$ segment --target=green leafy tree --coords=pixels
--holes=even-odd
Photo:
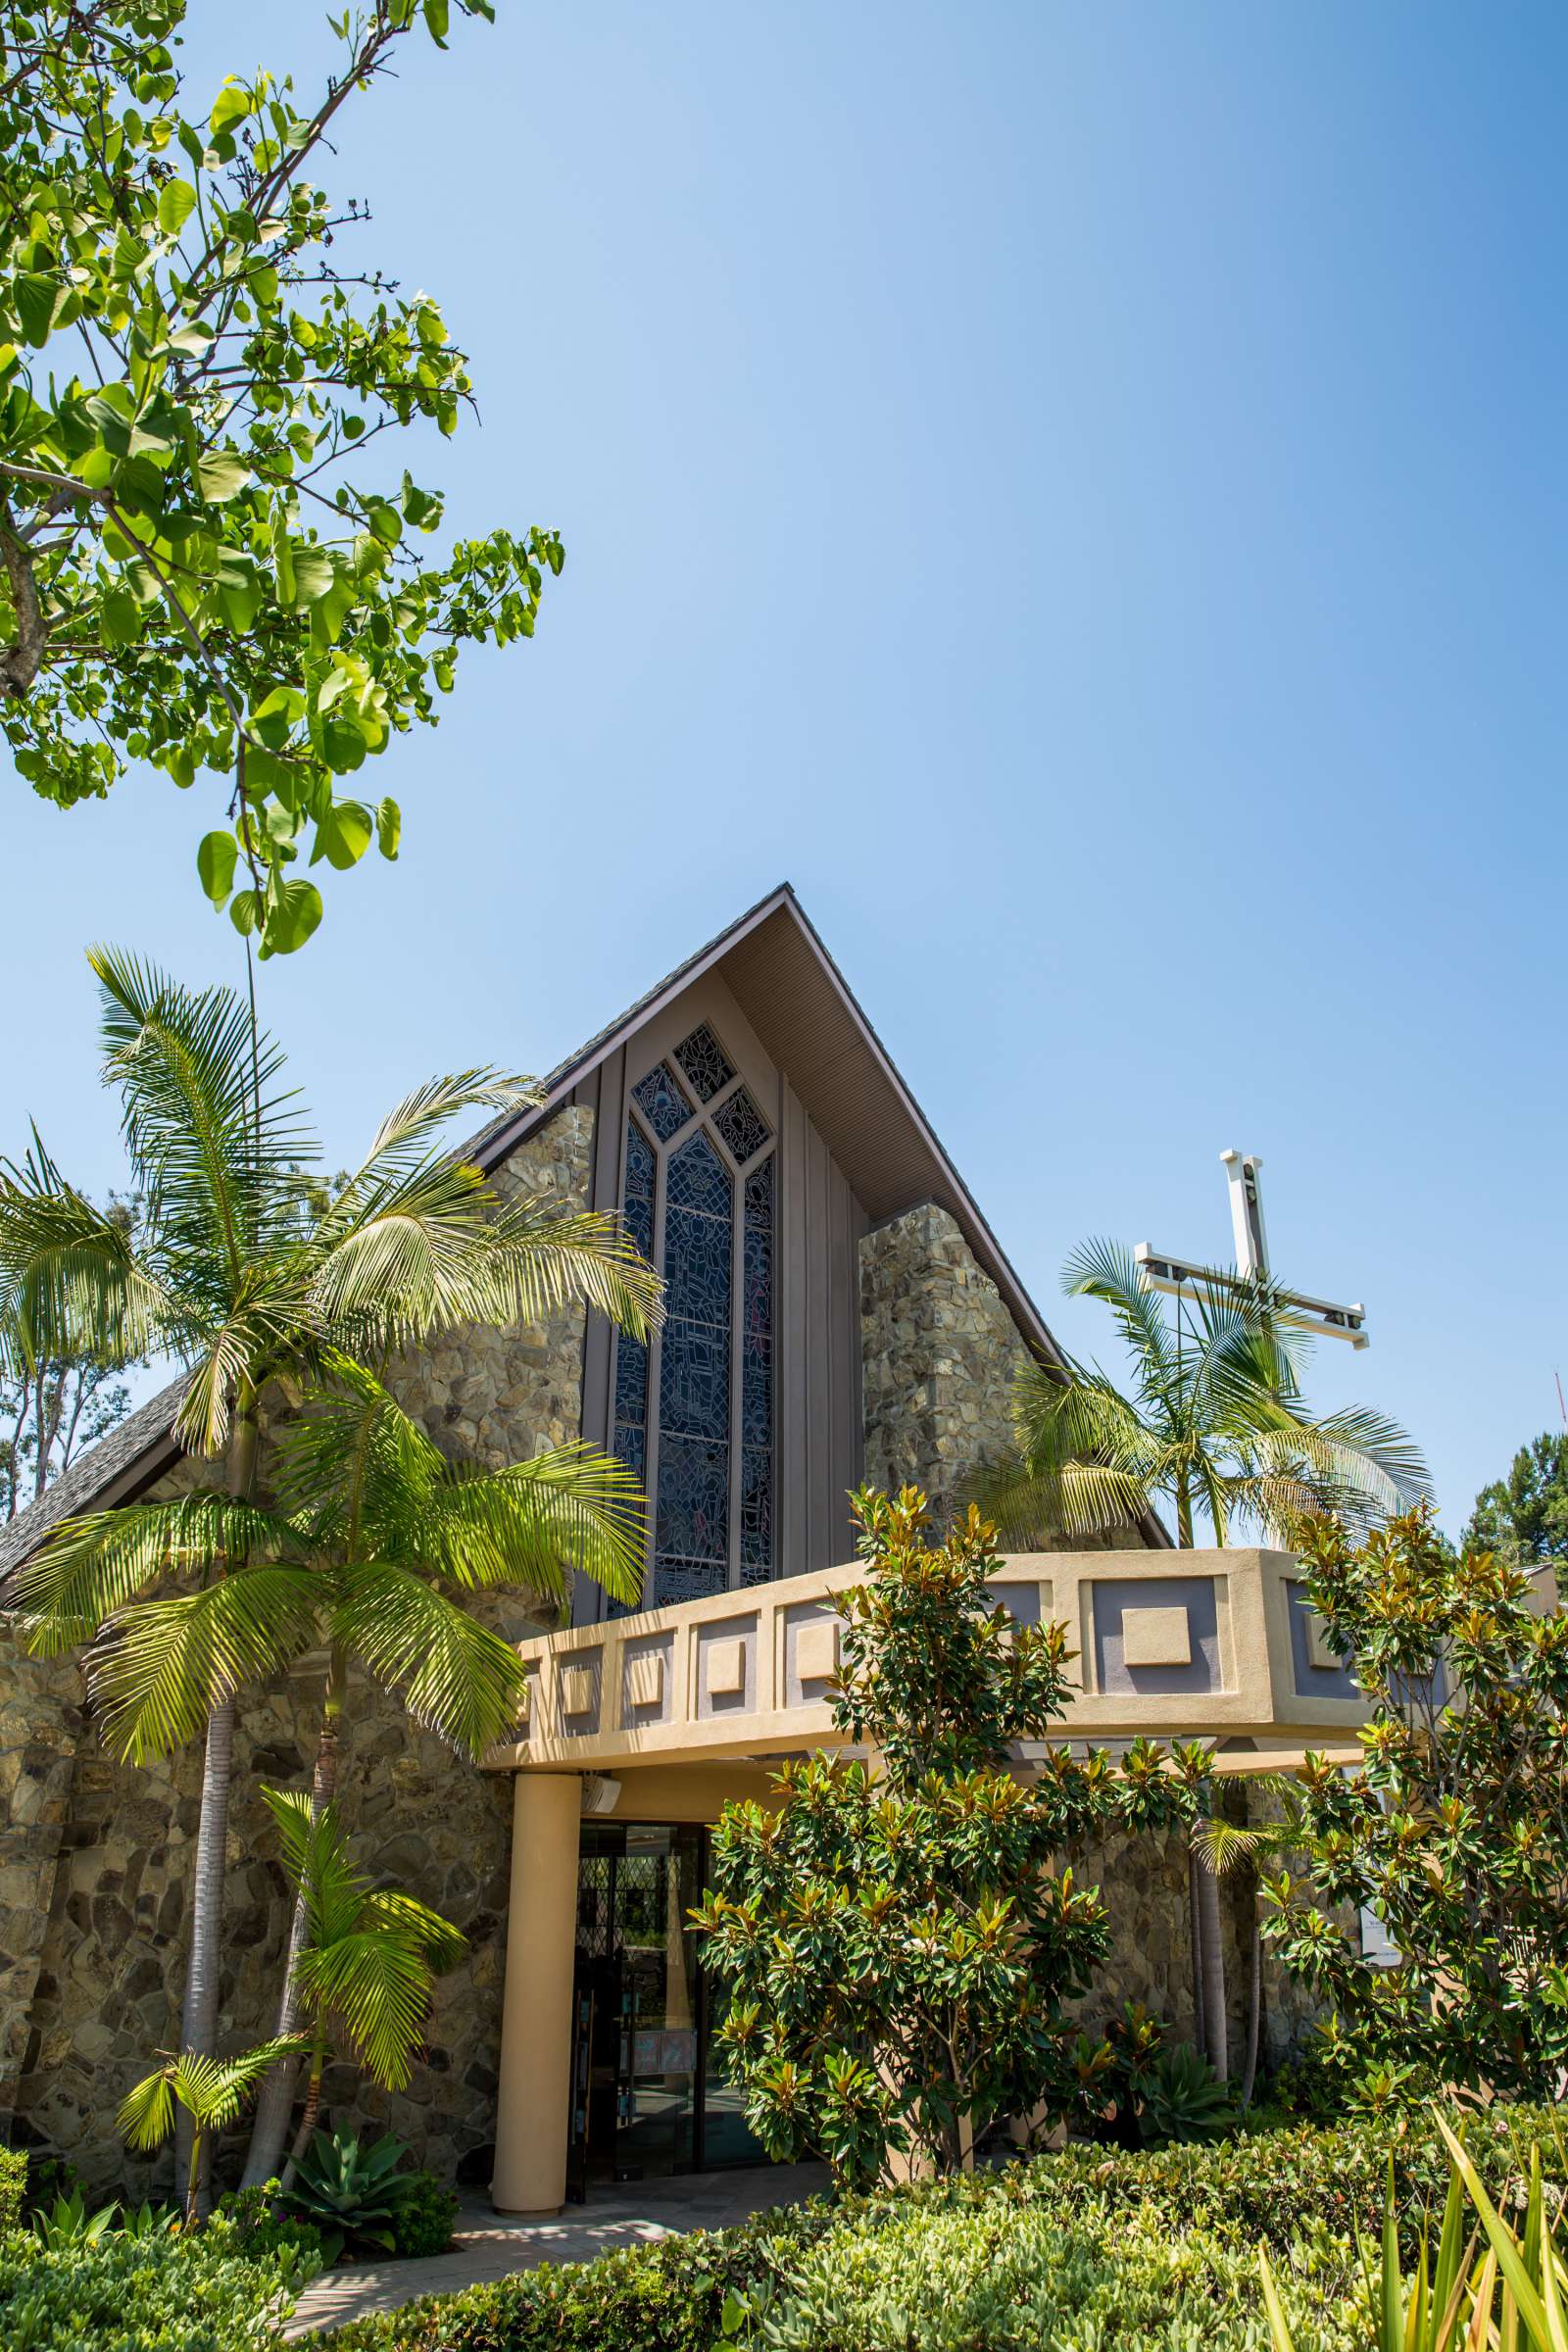
[[[1517,1451],[1507,1477],[1481,1490],[1463,1539],[1467,1547],[1505,1554],[1525,1567],[1552,1563],[1560,1576],[1568,1562],[1568,1433],[1547,1432]]]
[[[164,2054],[164,2063],[135,2085],[122,2102],[116,2121],[129,2147],[150,2153],[168,2139],[179,2114],[189,2119],[189,2155],[185,2170],[184,2208],[187,2227],[200,2220],[200,2181],[211,2134],[232,2124],[268,2070],[299,2047],[293,2042],[269,2042],[228,2060],[188,2050]]]
[[[453,1114],[526,1100],[523,1082],[476,1069],[419,1087],[382,1124],[365,1160],[329,1198],[313,1200],[300,1175],[317,1157],[295,1096],[277,1091],[284,1060],[232,990],[185,991],[154,969],[106,950],[93,953],[102,993],[106,1079],[121,1096],[122,1133],[145,1216],[135,1237],[65,1180],[42,1147],[0,1170],[0,1347],[119,1359],[172,1352],[187,1369],[172,1431],[188,1452],[222,1463],[222,1486],[188,1498],[184,1558],[204,1562],[180,1622],[210,1694],[181,2048],[211,2056],[216,2026],[222,1887],[236,1690],[270,1671],[281,1637],[302,1646],[315,1637],[318,1590],[308,1569],[282,1556],[275,1523],[254,1503],[263,1389],[273,1379],[310,1380],[335,1350],[356,1350],[384,1362],[457,1323],[528,1323],[568,1302],[596,1307],[638,1334],[659,1310],[660,1280],[607,1217],[561,1213],[530,1200],[504,1204],[477,1168],[441,1151],[438,1137]],[[132,1595],[149,1563],[126,1554],[128,1589],[101,1576],[89,1548],[78,1587],[38,1561],[24,1571],[18,1592],[41,1655],[71,1646]],[[128,1755],[184,1735],[180,1677],[155,1675],[123,1717]]]
[[[1172,1508],[1179,1547],[1192,1547],[1202,1517],[1221,1546],[1240,1526],[1278,1540],[1302,1512],[1337,1511],[1361,1525],[1430,1491],[1421,1452],[1396,1422],[1363,1406],[1312,1417],[1300,1389],[1309,1341],[1293,1323],[1278,1285],[1196,1272],[1192,1297],[1167,1302],[1143,1283],[1135,1260],[1121,1245],[1092,1239],[1069,1257],[1062,1278],[1066,1295],[1094,1297],[1107,1305],[1131,1363],[1131,1386],[1119,1386],[1099,1367],[1069,1360],[1064,1369],[1032,1361],[1019,1376],[1015,1396],[1016,1452],[982,1472],[975,1491],[1009,1539],[1027,1544],[1057,1534],[1083,1538],[1125,1526],[1161,1502]],[[1193,1855],[1188,1870],[1198,2042],[1222,2075],[1228,2071],[1228,2038],[1222,1925],[1214,1880]]]
[[[1454,1554],[1420,1508],[1356,1541],[1334,1520],[1307,1521],[1297,1531],[1310,1605],[1371,1706],[1358,1773],[1310,1756],[1298,1777],[1307,1844],[1301,1880],[1283,1871],[1264,1878],[1267,1934],[1288,1965],[1332,2003],[1331,2050],[1392,2083],[1549,2099],[1561,2095],[1568,2045],[1568,1614],[1546,1607],[1526,1571],[1489,1551]],[[1334,1912],[1345,1905],[1370,1909],[1384,1924],[1397,1955],[1395,1965],[1372,1965]]]
[[[311,2024],[306,2093],[298,2133],[281,2180],[286,2189],[315,2131],[327,2056],[336,2036],[378,2084],[391,2091],[406,2087],[422,2034],[435,1978],[460,1963],[466,1940],[451,1922],[402,1890],[374,1887],[353,1865],[334,1802],[318,1807],[304,1793],[264,1788],[262,1793],[278,1826],[285,1869],[304,1906],[305,1932],[295,1964],[301,2003]]]
[[[388,456],[388,437],[428,422],[450,435],[473,398],[467,368],[432,297],[403,294],[379,269],[344,267],[340,240],[367,218],[355,199],[337,205],[309,175],[362,99],[414,38],[445,48],[451,0],[379,0],[334,24],[342,58],[318,95],[298,101],[291,78],[260,71],[190,98],[177,64],[185,0],[7,0],[0,20],[0,718],[20,774],[62,808],[107,792],[128,761],[146,761],[183,788],[202,780],[207,820],[196,860],[202,888],[267,955],[295,951],[320,921],[321,895],[300,866],[352,867],[372,842],[395,858],[402,824],[395,801],[357,799],[347,781],[414,725],[432,723],[463,646],[531,636],[546,573],[562,569],[561,540],[545,529],[445,539],[443,498]],[[490,18],[490,0],[455,0],[458,14]]]
[[[774,2158],[818,2153],[843,2182],[870,2182],[902,2152],[918,2168],[950,2173],[963,2163],[969,2140],[999,2115],[1030,2115],[1043,2101],[1064,2111],[1077,2095],[1064,2004],[1086,1989],[1110,1944],[1103,1905],[1062,1855],[1109,1829],[1166,1826],[1192,1809],[1192,1789],[1157,1747],[1138,1741],[1117,1770],[1100,1753],[1078,1760],[1063,1740],[1052,1743],[1028,1778],[1007,1768],[1013,1742],[1047,1739],[1068,1704],[1070,1650],[1064,1626],[1014,1627],[988,1594],[986,1578],[998,1563],[993,1529],[974,1510],[939,1549],[926,1544],[926,1498],[910,1488],[894,1499],[865,1491],[854,1499],[866,1581],[838,1597],[845,1628],[834,1722],[850,1741],[870,1743],[880,1766],[822,1755],[782,1767],[775,1805],[730,1804],[713,1835],[713,1889],[696,1917],[709,1961],[725,1981],[729,2001],[717,2044],[756,2132]]]

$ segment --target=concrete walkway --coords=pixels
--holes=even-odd
[[[455,2245],[441,2257],[338,2267],[314,2280],[304,2291],[285,2333],[296,2337],[435,2294],[445,2294],[546,2263],[583,2262],[605,2252],[695,2230],[726,2228],[769,2207],[797,2203],[827,2189],[826,2167],[805,2163],[696,2174],[595,2192],[585,2206],[567,2206],[560,2217],[520,2220],[498,2216],[487,2205],[466,2204],[457,2215]]]

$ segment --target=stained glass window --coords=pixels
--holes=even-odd
[[[693,1031],[676,1050],[675,1057],[702,1103],[710,1101],[733,1077],[734,1071],[710,1027],[704,1021]]]
[[[739,1087],[713,1115],[713,1123],[738,1163],[744,1163],[754,1156],[769,1139],[770,1130],[745,1087]]]
[[[691,1106],[668,1065],[661,1062],[634,1089],[635,1098],[647,1116],[650,1124],[661,1141],[667,1141],[690,1117]]]
[[[620,1336],[615,1347],[612,1448],[643,1482],[652,1501],[653,1554],[645,1600],[661,1605],[765,1580],[773,1571],[774,1177],[772,1156],[757,1158],[771,1132],[706,1023],[685,1039],[673,1057],[701,1103],[731,1088],[711,1113],[696,1113],[669,1063],[660,1063],[632,1090],[656,1142],[633,1116],[627,1124],[623,1219],[627,1232],[665,1276],[665,1320],[657,1342],[657,1382],[648,1346]],[[710,1121],[749,1170],[737,1179],[708,1131]]]

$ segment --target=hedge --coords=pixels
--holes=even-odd
[[[354,2323],[330,2336],[331,2352],[713,2352],[727,2294],[767,2300],[769,2333],[794,2323],[789,2310],[855,2270],[868,2282],[879,2277],[878,2235],[901,2245],[911,2278],[919,2248],[941,2269],[944,2243],[963,2275],[969,2247],[1016,2239],[1077,2266],[1087,2336],[1114,2306],[1116,2334],[1135,2325],[1105,2265],[1135,2278],[1152,2308],[1189,2312],[1208,2352],[1263,2341],[1241,2284],[1250,2287],[1256,2242],[1269,2241],[1318,2316],[1303,2342],[1338,2343],[1341,2252],[1381,2215],[1391,2152],[1401,2205],[1442,2200],[1447,2165],[1434,2122],[1423,2116],[1395,2131],[1385,2124],[1250,2133],[1216,2144],[1128,2154],[1083,2145],[964,2180],[772,2212],[732,2230],[671,2238],[576,2266],[547,2266]],[[1532,2136],[1543,2138],[1544,2171],[1560,2181],[1568,2173],[1558,2110],[1508,2109],[1470,2119],[1465,2132],[1481,2170],[1495,2190],[1516,2171]],[[837,2309],[828,2342],[854,2341],[854,2315]],[[944,2284],[927,2298],[933,2328],[954,2299]],[[947,2340],[940,2332],[898,2339],[926,2352]]]
[[[168,2231],[139,2238],[112,2230],[94,2246],[45,2247],[30,2234],[13,2231],[0,2238],[0,2343],[19,2352],[258,2352],[282,2343],[281,2326],[293,2304],[299,2267],[283,2252],[253,2260],[240,2252],[233,2226],[219,2217],[193,2236]]]
[[[27,2160],[24,2151],[0,2146],[0,2238],[20,2227],[26,2181]]]

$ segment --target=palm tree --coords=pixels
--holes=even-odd
[[[0,1371],[13,1370],[24,1350],[117,1361],[172,1353],[185,1368],[185,1387],[172,1428],[186,1451],[223,1463],[223,1490],[195,1498],[186,1560],[206,1559],[187,1616],[191,1647],[208,1658],[210,1690],[181,2048],[210,2056],[215,2042],[220,1930],[236,1689],[258,1671],[281,1621],[303,1638],[315,1600],[303,1570],[271,1553],[265,1530],[246,1516],[255,1490],[261,1395],[270,1379],[309,1377],[334,1348],[389,1361],[442,1327],[532,1321],[568,1303],[598,1308],[638,1336],[660,1312],[660,1280],[609,1217],[559,1213],[533,1200],[504,1205],[478,1168],[442,1152],[436,1138],[453,1115],[531,1100],[527,1083],[485,1068],[438,1078],[417,1089],[383,1121],[364,1160],[329,1197],[311,1196],[310,1170],[320,1163],[295,1095],[278,1091],[284,1056],[232,989],[186,990],[138,959],[99,948],[88,958],[100,982],[106,1079],[121,1095],[122,1134],[143,1214],[134,1236],[64,1178],[36,1137],[24,1161],[0,1164]],[[116,1601],[84,1567],[77,1611],[55,1609],[34,1639],[44,1655],[78,1639],[100,1600]],[[153,1725],[167,1686],[156,1681],[139,1720]],[[266,1564],[267,1584],[234,1575],[256,1557]]]
[[[265,1788],[261,1791],[280,1829],[284,1865],[304,1908],[305,1930],[294,1964],[300,2001],[311,2021],[307,2090],[301,2122],[281,2181],[286,2189],[315,2129],[327,2051],[334,2028],[340,2031],[357,2058],[384,2089],[397,2090],[407,2085],[436,1976],[459,1964],[466,1939],[451,1922],[399,1889],[376,1889],[353,1868],[334,1802],[318,1807],[304,1793]]]
[[[983,1475],[980,1492],[987,1511],[1011,1536],[1050,1531],[1084,1537],[1134,1521],[1163,1499],[1173,1507],[1179,1546],[1193,1546],[1196,1512],[1207,1515],[1216,1544],[1227,1544],[1233,1524],[1250,1524],[1280,1541],[1299,1516],[1335,1510],[1352,1524],[1386,1516],[1431,1493],[1421,1452],[1397,1423],[1358,1405],[1316,1419],[1308,1412],[1300,1388],[1308,1336],[1292,1322],[1284,1292],[1271,1282],[1195,1272],[1193,1298],[1179,1297],[1171,1319],[1122,1245],[1093,1239],[1068,1257],[1062,1280],[1065,1294],[1103,1299],[1132,1357],[1132,1390],[1119,1389],[1101,1368],[1068,1359],[1064,1369],[1033,1361],[1019,1376],[1015,1397],[1016,1456]]]
[[[188,2227],[200,2219],[200,2182],[210,2132],[232,2123],[261,2079],[279,2059],[296,2053],[299,2042],[270,2042],[226,2061],[192,2051],[162,2053],[165,2063],[137,2083],[122,2102],[117,2117],[118,2127],[130,2147],[150,2153],[167,2139],[178,2116],[189,2119],[190,2152],[185,2171],[184,2217]]]
[[[636,1600],[645,1542],[644,1505],[633,1477],[618,1459],[575,1443],[491,1472],[448,1461],[375,1375],[339,1352],[326,1354],[323,1375],[275,1438],[276,1509],[209,1494],[115,1509],[64,1523],[19,1580],[30,1640],[61,1648],[102,1628],[87,1660],[89,1692],[113,1750],[138,1762],[195,1738],[225,1689],[277,1675],[304,1652],[325,1647],[327,1664],[309,1804],[320,1811],[334,1796],[352,1663],[462,1752],[475,1759],[515,1726],[525,1675],[515,1648],[468,1613],[467,1599],[508,1587],[562,1600],[570,1569],[588,1574],[619,1602]],[[294,2098],[296,2067],[282,2064],[262,2086],[245,2176],[247,2185],[276,2173]],[[240,1557],[227,1571],[229,1620],[244,1636],[214,1644],[204,1601],[208,1586],[150,1599],[138,1596],[171,1575],[180,1582]],[[298,1958],[306,1934],[306,1898],[297,1896],[276,2034],[292,2034],[299,2019]]]
[[[1216,1880],[1246,1868],[1253,1873],[1247,2045],[1239,2094],[1243,2107],[1251,2103],[1259,2055],[1262,2013],[1262,1940],[1257,1906],[1256,1865],[1264,1857],[1300,1849],[1309,1842],[1299,1791],[1282,1775],[1262,1775],[1249,1785],[1270,1794],[1282,1809],[1276,1819],[1240,1825],[1212,1816],[1193,1832],[1192,1850],[1199,1868]]]
[[[1283,1542],[1299,1517],[1333,1511],[1356,1526],[1389,1515],[1431,1492],[1424,1459],[1409,1436],[1387,1416],[1357,1405],[1315,1419],[1306,1408],[1299,1380],[1309,1345],[1280,1285],[1231,1274],[1194,1273],[1192,1298],[1178,1295],[1172,1318],[1122,1245],[1091,1239],[1070,1256],[1063,1270],[1063,1292],[1105,1301],[1132,1359],[1131,1390],[1120,1388],[1097,1365],[1029,1363],[1019,1375],[1014,1396],[1015,1453],[978,1473],[975,1496],[1007,1539],[1027,1545],[1048,1535],[1091,1536],[1136,1521],[1162,1499],[1174,1509],[1178,1546],[1192,1548],[1200,1510],[1222,1547],[1240,1524]],[[1195,1849],[1188,1858],[1198,2043],[1223,2076],[1228,2056],[1222,1936],[1215,1878],[1200,1867]]]

